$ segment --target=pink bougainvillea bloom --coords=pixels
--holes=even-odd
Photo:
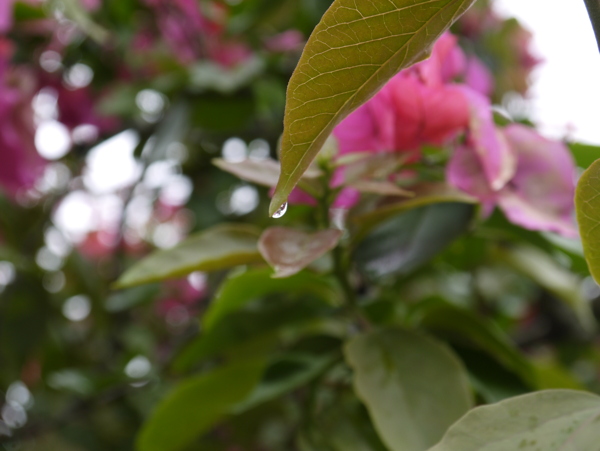
[[[481,94],[487,97],[491,96],[494,86],[494,80],[492,75],[488,68],[475,56],[470,56],[467,61],[464,77],[465,78],[464,83],[472,89]]]
[[[418,157],[418,149],[425,144],[440,145],[465,129],[469,122],[469,105],[461,90],[450,81],[463,71],[465,61],[463,53],[457,45],[455,37],[447,33],[437,41],[429,58],[398,74],[378,93],[368,102],[351,114],[335,128],[334,134],[338,140],[341,153],[361,151],[399,151],[412,152]]]
[[[265,40],[264,44],[266,49],[271,52],[278,52],[282,53],[298,51],[302,49],[305,43],[304,35],[298,30],[291,29],[283,32],[276,35],[272,36]]]
[[[517,123],[504,129],[504,133],[517,158],[517,171],[508,184],[501,192],[498,198],[499,205],[510,221],[528,229],[549,231],[572,237],[578,236],[574,221],[575,165],[570,152],[563,143],[543,138],[533,130]]]
[[[15,0],[2,0],[0,3],[0,33],[6,33],[12,28],[13,20],[13,9]]]
[[[467,136],[467,144],[474,151],[482,165],[483,172],[492,190],[498,190],[504,186],[513,175],[515,170],[515,158],[504,138],[498,131],[494,123],[490,102],[487,98],[467,87],[459,88],[468,102],[470,111],[469,128]]]
[[[485,175],[482,158],[471,148],[465,145],[457,148],[447,168],[447,176],[449,183],[480,199],[488,213],[496,204],[500,207],[510,221],[527,229],[555,232],[571,238],[578,235],[573,219],[575,180],[575,166],[569,151],[562,143],[543,138],[533,130],[522,125],[515,124],[496,132],[501,134],[515,160],[515,172],[501,189],[494,189]]]
[[[34,142],[35,129],[31,104],[35,88],[35,82],[31,74],[21,69],[10,67],[10,61],[12,54],[12,45],[9,41],[0,39],[0,149],[1,153],[0,176],[0,184],[5,192],[11,196],[15,196],[19,191],[31,188],[43,170],[44,161],[37,153]]]

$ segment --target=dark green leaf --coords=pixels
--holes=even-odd
[[[573,156],[578,167],[586,169],[593,164],[596,160],[600,159],[600,147],[587,144],[579,143],[570,143],[569,147]]]
[[[432,339],[418,333],[394,329],[388,329],[361,335],[351,340],[346,347],[345,354],[349,365],[354,369],[355,377],[354,383],[356,392],[366,405],[379,435],[391,451],[424,451],[437,442],[451,424],[460,418],[473,405],[466,371],[458,359],[447,347]]]
[[[355,258],[362,270],[372,277],[380,277],[396,274],[405,274],[413,270],[433,257],[459,236],[466,231],[473,217],[474,209],[472,205],[459,203],[443,203],[417,208],[390,218],[376,226],[362,241],[356,250]]]

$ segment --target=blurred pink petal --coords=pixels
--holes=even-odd
[[[487,97],[491,95],[494,85],[494,80],[492,75],[488,68],[476,57],[472,56],[468,60],[465,73],[465,84],[470,87],[470,88]]]
[[[459,87],[461,91],[468,101],[470,108],[469,132],[467,142],[477,155],[482,165],[483,171],[491,188],[496,191],[502,188],[514,174],[516,165],[515,157],[503,136],[498,132],[494,123],[490,102],[487,98],[467,87]]]
[[[543,138],[533,130],[518,124],[514,124],[504,129],[504,133],[518,160],[516,173],[507,186],[499,194],[499,205],[511,221],[528,229],[550,231],[573,237],[578,235],[573,219],[575,183],[575,167],[571,154],[563,143]]]
[[[2,0],[0,3],[0,33],[5,33],[9,31],[12,27],[13,19],[13,7],[16,0]]]
[[[302,49],[305,43],[304,35],[298,30],[291,29],[283,32],[276,35],[272,36],[265,40],[265,47],[268,51],[275,52],[281,52],[281,53],[297,51]]]

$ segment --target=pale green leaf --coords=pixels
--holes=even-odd
[[[600,397],[589,393],[566,390],[553,390],[529,394],[505,400],[495,404],[479,407],[471,411],[450,428],[440,443],[433,447],[430,451],[506,451],[510,450],[537,451],[588,451],[597,450],[600,442]]]
[[[346,359],[354,371],[355,391],[366,405],[379,435],[391,451],[424,451],[436,443],[450,426],[469,410],[472,400],[467,374],[461,363],[447,347],[429,337],[417,333],[395,329],[388,329],[361,335],[350,341],[345,350]]]
[[[250,263],[262,261],[257,245],[260,231],[253,226],[241,224],[223,224],[193,235],[192,235],[174,247],[169,249],[156,251],[135,264],[120,277],[116,284],[116,288],[121,288],[183,276],[195,271],[213,271]]]
[[[228,413],[235,404],[243,399],[258,382],[264,367],[264,361],[256,359],[237,363],[226,366],[187,380],[175,388],[158,406],[143,427],[137,441],[137,450],[142,451],[175,451],[183,449],[211,427],[215,422]]]
[[[288,86],[287,101],[281,150],[282,173],[270,206],[271,215],[282,205],[333,129],[341,120],[371,97],[392,77],[401,70],[424,58],[433,44],[452,23],[470,7],[474,0],[375,0],[358,2],[354,0],[336,0],[324,15],[307,42],[302,56]]]
[[[590,271],[596,282],[600,282],[600,160],[597,160],[585,171],[579,180],[576,193],[575,200],[577,214],[577,218],[585,255]]]

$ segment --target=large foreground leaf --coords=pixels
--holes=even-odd
[[[475,0],[372,0],[368,1],[336,0],[323,17],[311,36],[288,86],[281,154],[282,173],[270,206],[271,215],[282,205],[333,129],[342,119],[370,98],[396,73],[424,58],[435,41]]]
[[[254,262],[262,261],[257,246],[260,231],[252,226],[240,224],[222,224],[189,237],[171,249],[157,251],[135,264],[124,273],[116,283],[116,287],[121,288],[183,276],[195,271],[212,271]]]
[[[499,451],[512,450],[575,451],[589,451],[599,449],[600,437],[600,429],[597,424],[600,419],[600,397],[588,393],[566,390],[555,390],[534,393],[513,398],[491,405],[476,408],[451,427],[439,444],[429,451]]]
[[[390,329],[357,336],[346,347],[346,359],[355,372],[355,391],[366,405],[379,435],[391,451],[424,451],[437,442],[451,425],[467,412],[472,403],[467,374],[461,363],[447,347],[432,339],[418,333],[394,329]]]
[[[177,387],[160,404],[143,427],[137,443],[137,450],[142,451],[175,451],[183,449],[189,445],[231,409],[235,404],[243,399],[258,382],[265,363],[261,360],[249,360],[218,369],[187,380]]]
[[[585,171],[579,180],[576,193],[575,201],[580,232],[585,254],[590,271],[596,282],[600,282],[600,160],[597,160]]]

